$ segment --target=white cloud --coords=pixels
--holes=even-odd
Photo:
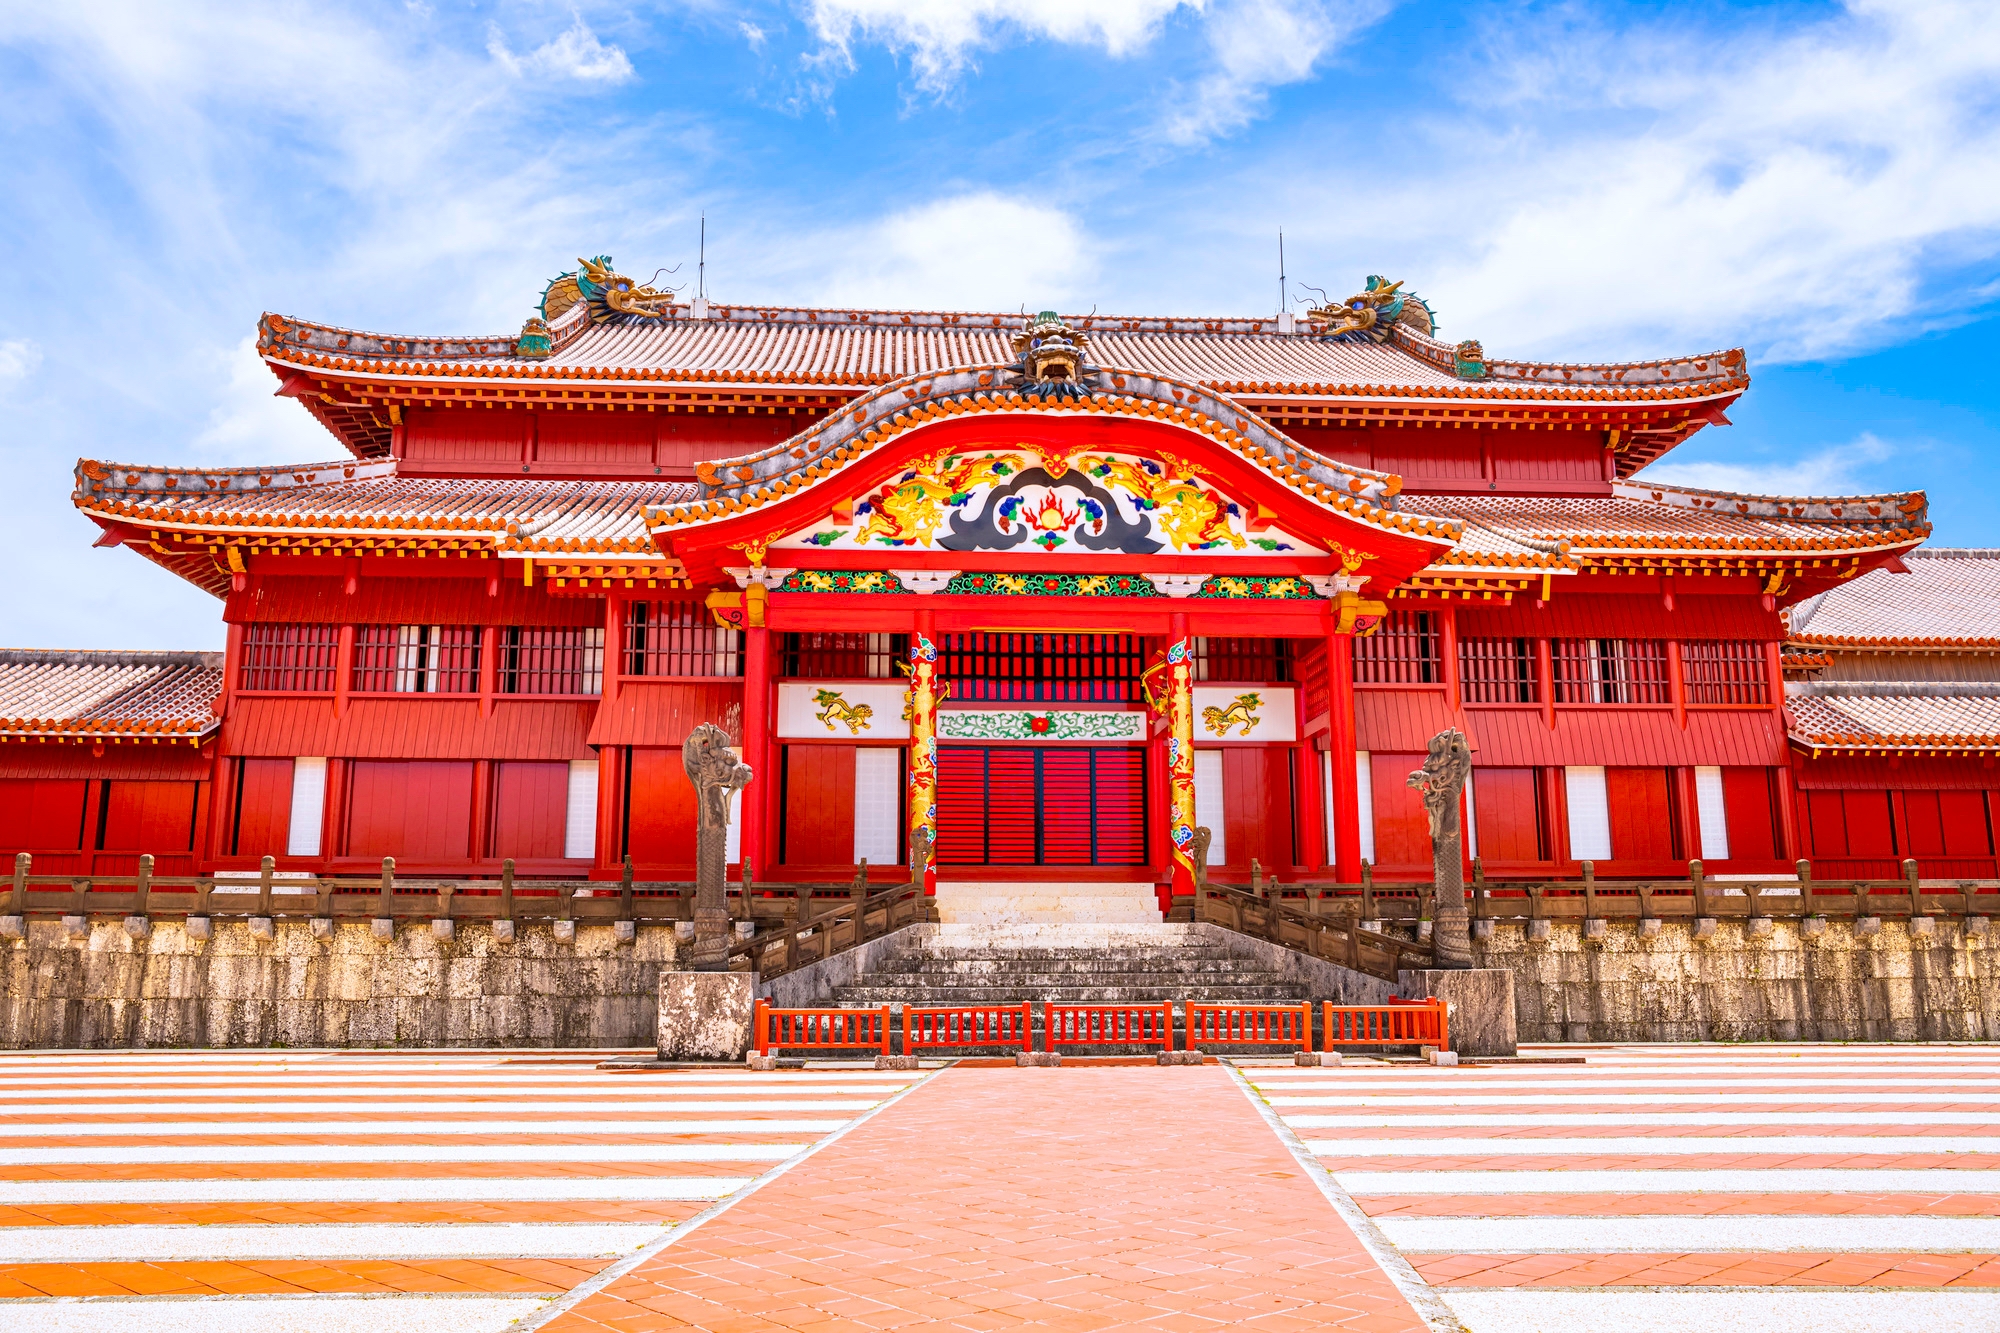
[[[1122,57],[1149,42],[1162,21],[1180,8],[1202,9],[1201,0],[811,0],[810,24],[831,58],[851,67],[853,45],[858,41],[878,42],[910,60],[920,87],[934,93],[945,92],[970,63],[974,52],[1013,32],[1074,45],[1097,46],[1113,57]]]
[[[1161,127],[1166,138],[1177,143],[1198,142],[1242,128],[1264,111],[1269,88],[1307,80],[1324,57],[1360,30],[1382,18],[1394,0],[1355,0],[1345,4],[1323,3],[1318,0],[1234,0],[1211,9],[1205,27],[1214,63],[1211,70],[1193,83],[1185,99],[1170,99],[1176,107]]]
[[[743,21],[738,24],[739,31],[752,50],[761,51],[767,39],[767,34],[761,27],[754,23],[747,21]]]
[[[276,396],[278,380],[257,353],[255,334],[228,350],[215,352],[206,358],[217,382],[207,421],[194,440],[194,450],[202,459],[215,465],[322,461],[345,456],[345,448],[298,402]]]
[[[837,256],[817,297],[830,304],[884,307],[1007,310],[1026,303],[1031,310],[1081,297],[1097,272],[1096,248],[1080,223],[1062,210],[987,190],[956,195],[894,214],[868,226],[812,240],[798,247],[802,254]]]
[[[512,55],[497,25],[489,30],[488,53],[510,73],[570,78],[589,83],[616,85],[633,78],[634,69],[621,47],[602,43],[578,15],[571,28],[523,56]]]
[[[1863,476],[1875,464],[1906,455],[1908,450],[1893,445],[1866,431],[1847,444],[1826,447],[1792,460],[1740,461],[1660,461],[1643,470],[1634,480],[1660,482],[1755,495],[1813,496],[1871,493],[1876,489]]]
[[[40,346],[31,339],[19,338],[0,340],[0,394],[4,394],[33,377],[39,368],[43,359]]]
[[[1844,12],[1794,31],[1607,31],[1542,24],[1531,49],[1510,50],[1496,25],[1494,63],[1453,83],[1462,105],[1428,114],[1430,168],[1399,171],[1376,201],[1375,222],[1348,220],[1342,247],[1354,249],[1353,230],[1377,228],[1377,251],[1437,302],[1450,336],[1482,336],[1495,355],[1640,356],[1748,342],[1762,361],[1834,357],[1957,320],[1978,301],[1976,280],[1957,290],[1934,277],[1989,265],[2000,245],[2000,16],[1988,0],[1857,0]]]

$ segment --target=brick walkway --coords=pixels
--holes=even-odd
[[[1221,1068],[1098,1067],[1051,1070],[953,1068],[546,1326],[553,1331],[699,1329],[740,1333],[769,1329],[904,1328],[940,1322],[959,1329],[1207,1329],[1237,1324],[1270,1332],[1331,1328],[1393,1333],[1425,1326]]]

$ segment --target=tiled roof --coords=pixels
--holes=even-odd
[[[1765,555],[1801,556],[1877,550],[1915,544],[1928,532],[1923,494],[1799,499],[1749,496],[1625,483],[1607,497],[1557,497],[1404,495],[1400,503],[1403,510],[1449,517],[1520,543],[1566,544],[1569,556],[1586,569],[1592,562],[1666,554],[1729,558]]]
[[[1786,684],[1786,705],[1790,734],[1797,744],[1818,751],[1916,751],[1946,753],[1976,753],[2000,750],[2000,683],[1858,682],[1793,682]]]
[[[1790,609],[1788,644],[1804,648],[1850,648],[1926,650],[2000,647],[2000,549],[1926,548],[1904,553],[1905,572],[1873,571]]]
[[[0,649],[0,737],[117,740],[173,738],[195,740],[220,725],[211,708],[223,685],[223,657],[219,653]]]
[[[657,557],[641,515],[647,507],[681,502],[699,489],[687,483],[521,479],[414,478],[398,476],[394,460],[230,469],[153,468],[85,460],[78,465],[76,503],[87,513],[141,527],[291,533],[379,540],[467,540],[506,552],[583,552]]]
[[[959,366],[987,366],[1014,362],[1011,337],[1024,323],[1019,314],[774,308],[710,307],[706,318],[694,319],[683,306],[661,321],[628,316],[596,325],[579,304],[553,323],[556,351],[545,359],[515,356],[513,335],[465,338],[403,337],[365,333],[267,313],[260,323],[260,350],[276,364],[407,377],[642,379],[679,383],[777,384],[804,387],[870,386]],[[1451,346],[1398,327],[1391,343],[1329,342],[1307,323],[1281,334],[1274,319],[1120,317],[1090,314],[1062,317],[1090,338],[1090,361],[1211,385],[1227,392],[1278,395],[1572,400],[1582,402],[1684,401],[1735,394],[1748,384],[1743,353],[1735,350],[1657,361],[1609,364],[1565,364],[1487,360],[1484,378],[1458,376]]]

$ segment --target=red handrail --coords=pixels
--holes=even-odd
[[[753,1022],[759,1056],[768,1054],[774,1049],[828,1050],[874,1048],[882,1055],[890,1055],[891,1009],[886,1004],[878,1009],[773,1009],[764,1001],[757,1001]]]
[[[903,1053],[908,1056],[920,1048],[959,1048],[1015,1045],[1023,1052],[1032,1050],[1032,1013],[1029,1001],[1017,1005],[987,1005],[917,1008],[906,1007],[903,1012]]]
[[[1433,998],[1427,1001],[1412,1003],[1404,1001],[1376,1006],[1339,1006],[1326,1001],[1323,1012],[1323,1049],[1332,1050],[1340,1046],[1428,1045],[1448,1050],[1448,1012],[1445,1000]]]
[[[1173,1050],[1173,1013],[1170,1001],[1156,1004],[1057,1005],[1052,1003],[1044,1005],[1044,1051],[1054,1051],[1058,1045],[1158,1045],[1169,1051]]]
[[[1200,1045],[1269,1045],[1292,1046],[1309,1052],[1312,1048],[1312,1005],[1308,1000],[1297,1005],[1269,1006],[1255,1005],[1187,1004],[1185,1048],[1193,1051]]]

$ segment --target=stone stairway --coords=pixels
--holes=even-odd
[[[1001,1004],[1022,1002],[1093,1003],[1184,1001],[1254,1004],[1295,1003],[1308,998],[1306,984],[1255,959],[1235,955],[1226,942],[1199,927],[1169,924],[1084,924],[997,926],[947,923],[917,946],[880,960],[855,981],[835,989],[833,1003],[844,1006]]]

